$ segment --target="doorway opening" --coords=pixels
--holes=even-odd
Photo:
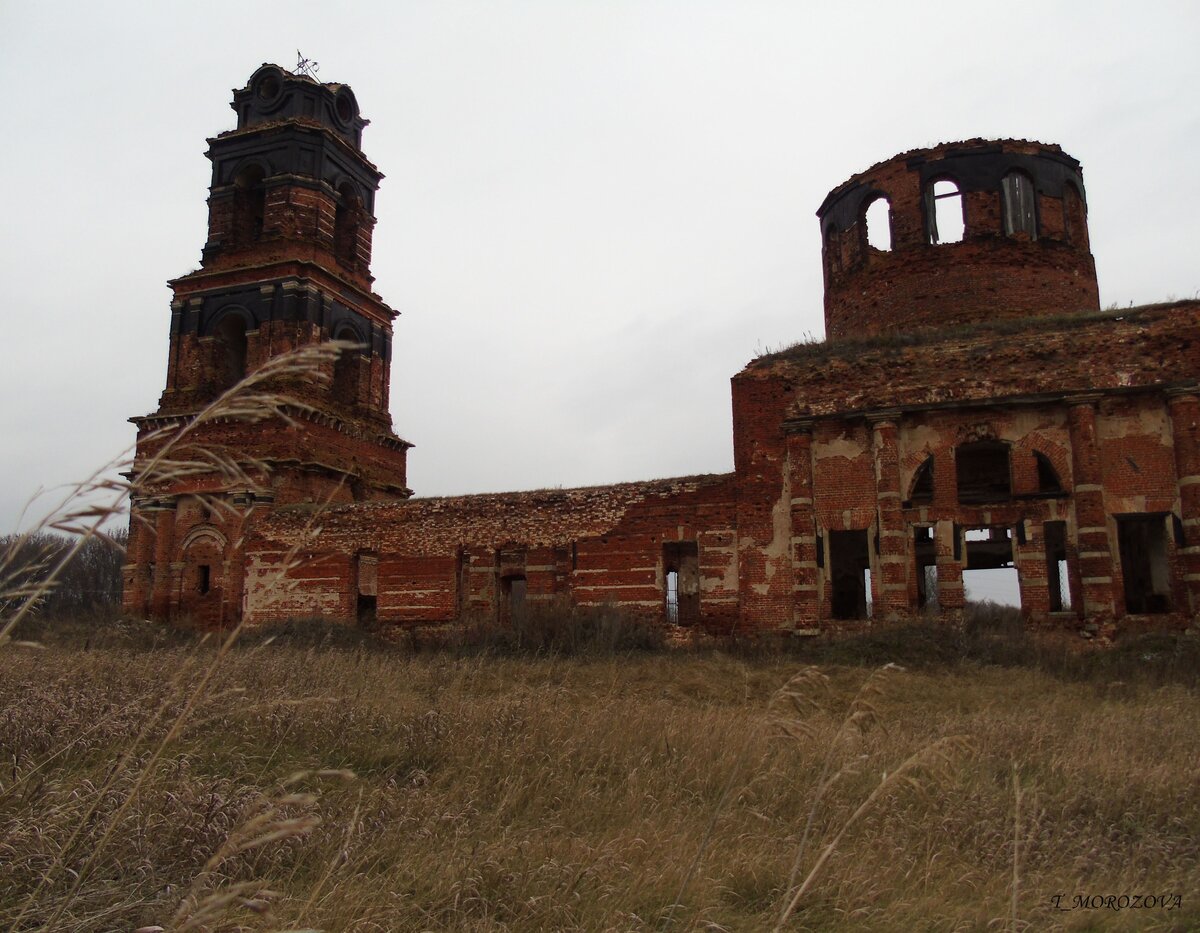
[[[1169,612],[1171,608],[1170,591],[1170,570],[1166,518],[1164,514],[1116,515],[1126,611],[1131,614],[1148,614]]]
[[[866,530],[852,531],[830,531],[830,554],[832,591],[831,612],[833,617],[839,619],[864,619],[869,617],[871,604],[869,536]]]

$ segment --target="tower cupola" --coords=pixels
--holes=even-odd
[[[1095,264],[1089,248],[1086,202],[1080,164],[1057,146],[1030,141],[974,139],[900,154],[850,178],[831,192],[817,211],[822,233],[826,331],[830,339],[954,326],[984,320],[1099,310]]]

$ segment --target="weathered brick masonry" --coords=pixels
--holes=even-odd
[[[1083,628],[1121,618],[1184,621],[1200,601],[1200,301],[1100,312],[1080,164],[1057,148],[1029,141],[969,141],[903,154],[855,176],[832,192],[818,211],[824,243],[827,340],[758,358],[733,379],[735,473],[562,490],[411,500],[404,473],[408,444],[393,433],[388,404],[393,312],[371,291],[370,258],[378,171],[361,152],[362,120],[351,90],[265,65],[233,97],[239,126],[209,141],[213,169],[209,231],[200,269],[174,281],[167,386],[156,412],[140,419],[125,608],[163,620],[188,617],[211,626],[309,615],[399,625],[447,623],[470,613],[505,620],[530,602],[615,603],[633,612],[720,632],[833,631],[906,615],[935,603],[951,619],[964,603],[963,571],[1015,567],[1023,613],[1030,624]],[[197,417],[222,391],[283,353],[334,339],[359,346],[314,374],[279,377],[266,387],[292,399],[281,420]],[[154,457],[180,428],[190,447],[239,459],[239,471],[198,465],[172,478],[155,477]],[[867,220],[881,200],[890,243],[873,247]]]

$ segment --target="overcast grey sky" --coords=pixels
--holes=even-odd
[[[170,278],[196,268],[204,238],[209,167],[204,139],[235,125],[230,96],[263,61],[294,67],[297,48],[320,63],[320,79],[351,84],[368,119],[363,148],[386,175],[378,200],[374,263],[377,291],[397,310],[391,406],[398,434],[411,441],[409,484],[421,495],[590,484],[732,469],[729,378],[761,350],[822,333],[820,239],[814,212],[829,189],[873,163],[907,149],[960,138],[1014,136],[1059,143],[1083,163],[1103,305],[1151,302],[1200,291],[1195,178],[1200,140],[1200,7],[1193,3],[910,3],[696,2],[62,3],[0,2],[0,78],[7,89],[0,261],[6,336],[0,378],[0,532],[10,530],[31,492],[84,476],[133,442],[129,416],[153,410],[165,379]]]

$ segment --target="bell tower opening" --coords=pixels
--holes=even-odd
[[[234,180],[233,227],[233,241],[236,246],[245,246],[256,242],[262,238],[265,219],[265,189],[264,184],[265,172],[260,165],[252,164],[239,171]]]
[[[248,343],[246,321],[238,314],[227,314],[216,327],[217,368],[220,388],[230,388],[245,378],[247,371],[247,357]]]

